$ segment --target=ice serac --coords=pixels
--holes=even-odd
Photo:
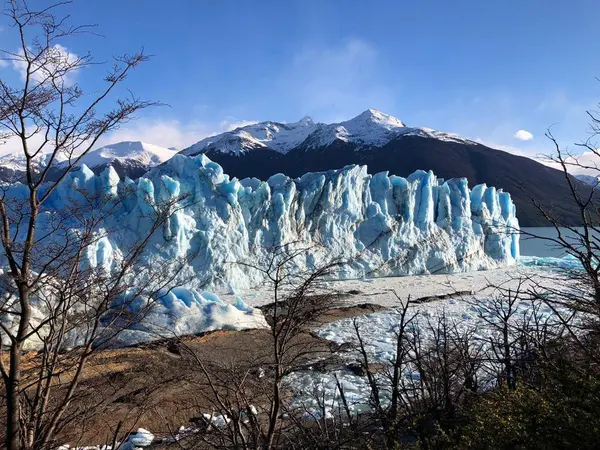
[[[514,206],[508,193],[481,184],[469,190],[465,179],[440,180],[432,172],[418,171],[406,178],[382,173],[370,175],[366,166],[351,165],[338,170],[306,174],[297,180],[278,174],[266,181],[229,179],[220,166],[203,155],[192,157],[177,155],[136,182],[127,179],[118,183],[113,172],[96,176],[85,170],[73,175],[53,196],[48,205],[58,208],[83,187],[114,196],[121,208],[102,229],[112,230],[104,236],[99,247],[89,254],[89,265],[107,268],[117,264],[126,244],[139,238],[140,233],[151,229],[152,213],[158,206],[172,203],[173,214],[153,237],[146,251],[144,264],[176,269],[179,284],[192,288],[210,289],[219,292],[250,288],[263,282],[261,271],[249,269],[243,263],[260,261],[273,246],[292,242],[311,247],[311,251],[298,261],[299,268],[310,269],[335,258],[345,260],[337,276],[349,278],[429,273],[441,273],[485,269],[514,263],[519,254],[518,227]]]

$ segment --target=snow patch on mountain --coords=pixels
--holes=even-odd
[[[256,148],[269,148],[281,153],[285,153],[301,144],[306,138],[321,125],[314,123],[310,117],[306,117],[299,121],[294,123],[263,122],[246,126],[218,135],[206,138],[200,141],[181,153],[188,155],[194,155],[214,148],[225,153],[238,154]]]
[[[314,148],[327,146],[336,141],[354,143],[361,147],[367,146],[381,147],[397,137],[405,135],[416,135],[429,138],[466,143],[475,143],[452,134],[445,133],[426,128],[409,127],[397,118],[374,109],[368,109],[353,119],[331,124],[315,123],[310,117],[306,117],[298,122],[293,123],[263,122],[243,127],[207,138],[182,151],[183,155],[192,156],[212,151],[237,155],[259,148],[268,148],[284,154],[296,148]]]
[[[25,156],[22,152],[15,153],[14,152],[0,157],[0,167],[4,169],[12,171],[16,173],[25,173],[27,168],[27,164]],[[44,153],[40,153],[32,158],[32,167],[37,171],[46,167],[50,158],[50,154]],[[63,163],[66,159],[63,155],[59,153],[55,159],[56,163]]]
[[[77,162],[77,166],[85,165],[89,168],[103,167],[118,162],[124,167],[134,166],[147,169],[154,167],[168,160],[177,153],[177,149],[169,149],[138,141],[124,141],[99,148],[91,151],[86,154]],[[22,151],[5,155],[0,158],[0,167],[4,172],[2,181],[22,181],[27,168],[26,158]],[[67,157],[63,152],[59,152],[52,163],[52,170],[59,171],[70,163],[75,163],[77,156]],[[34,171],[39,172],[47,167],[51,156],[49,153],[40,153],[31,160]]]

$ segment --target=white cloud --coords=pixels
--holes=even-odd
[[[71,52],[60,44],[56,44],[48,50],[31,69],[31,78],[38,82],[42,82],[58,70],[67,68],[71,65],[76,64],[79,58],[75,53]],[[21,49],[11,62],[13,69],[19,72],[22,80],[26,78],[27,62]],[[78,68],[69,69],[62,78],[62,82],[67,85],[73,84]]]
[[[515,133],[513,137],[519,140],[524,141],[528,141],[533,139],[534,138],[533,134],[526,130],[520,129]]]
[[[600,176],[600,156],[592,151],[587,151],[578,154],[574,154],[566,159],[569,164],[568,170],[572,173],[578,175],[580,174],[593,176],[597,177]],[[557,163],[551,163],[553,167],[561,169],[560,165]]]
[[[98,143],[97,147],[121,141],[141,141],[169,148],[173,147],[179,150],[186,148],[204,138],[219,133],[232,130],[239,127],[255,123],[256,121],[237,120],[233,118],[226,118],[221,121],[213,123],[196,121],[187,123],[176,120],[166,119],[141,119],[130,123],[104,136]]]
[[[219,132],[236,130],[235,129],[258,123],[258,121],[248,121],[244,120],[240,121],[235,121],[235,119],[224,119],[219,125]]]
[[[103,136],[98,142],[95,148],[122,141],[140,141],[168,148],[173,147],[179,150],[186,148],[204,138],[219,133],[232,130],[239,127],[255,123],[256,121],[237,120],[233,118],[225,118],[224,120],[213,123],[201,122],[194,122],[184,123],[176,120],[166,119],[140,119],[129,123],[118,129]],[[23,152],[20,140],[16,138],[10,138],[4,143],[0,145],[0,156],[17,152]],[[38,134],[29,139],[29,145],[33,148],[37,148],[43,141],[43,134]]]
[[[20,138],[16,137],[10,137],[4,141],[0,142],[0,156],[2,156],[11,153],[23,153],[22,144]],[[31,136],[28,140],[28,145],[31,152],[36,151],[44,142],[44,137],[43,133],[38,133]]]

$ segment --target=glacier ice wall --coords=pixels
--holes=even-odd
[[[143,264],[175,270],[179,285],[219,291],[249,288],[263,283],[263,274],[241,263],[260,261],[274,245],[295,242],[312,248],[302,256],[298,267],[309,269],[334,258],[347,259],[337,276],[345,278],[451,272],[483,269],[514,263],[519,254],[518,227],[514,206],[508,193],[481,184],[469,190],[466,179],[440,180],[432,172],[418,171],[406,178],[381,173],[369,175],[365,166],[348,166],[338,170],[307,174],[296,180],[280,174],[264,182],[256,179],[230,179],[220,166],[204,156],[192,157],[177,155],[166,163],[150,171],[136,182],[129,179],[121,180],[111,167],[97,177],[85,167],[71,174],[47,201],[47,215],[69,203],[79,201],[83,191],[112,198],[116,209],[97,232],[105,234],[87,251],[87,263],[93,267],[101,266],[108,270],[117,264],[127,245],[152,229],[153,213],[160,205],[171,204],[171,216],[152,237],[143,257]],[[11,191],[16,194],[25,187],[14,186]]]

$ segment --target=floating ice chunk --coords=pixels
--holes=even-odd
[[[210,414],[204,413],[203,416],[204,418],[209,424],[218,428],[221,428],[227,425],[231,422],[231,420],[228,416],[219,414],[214,414],[216,413]],[[209,428],[210,430],[210,425]]]
[[[252,313],[255,309],[251,307],[246,304],[240,297],[236,297],[236,300],[234,306],[239,310],[243,312]]]

